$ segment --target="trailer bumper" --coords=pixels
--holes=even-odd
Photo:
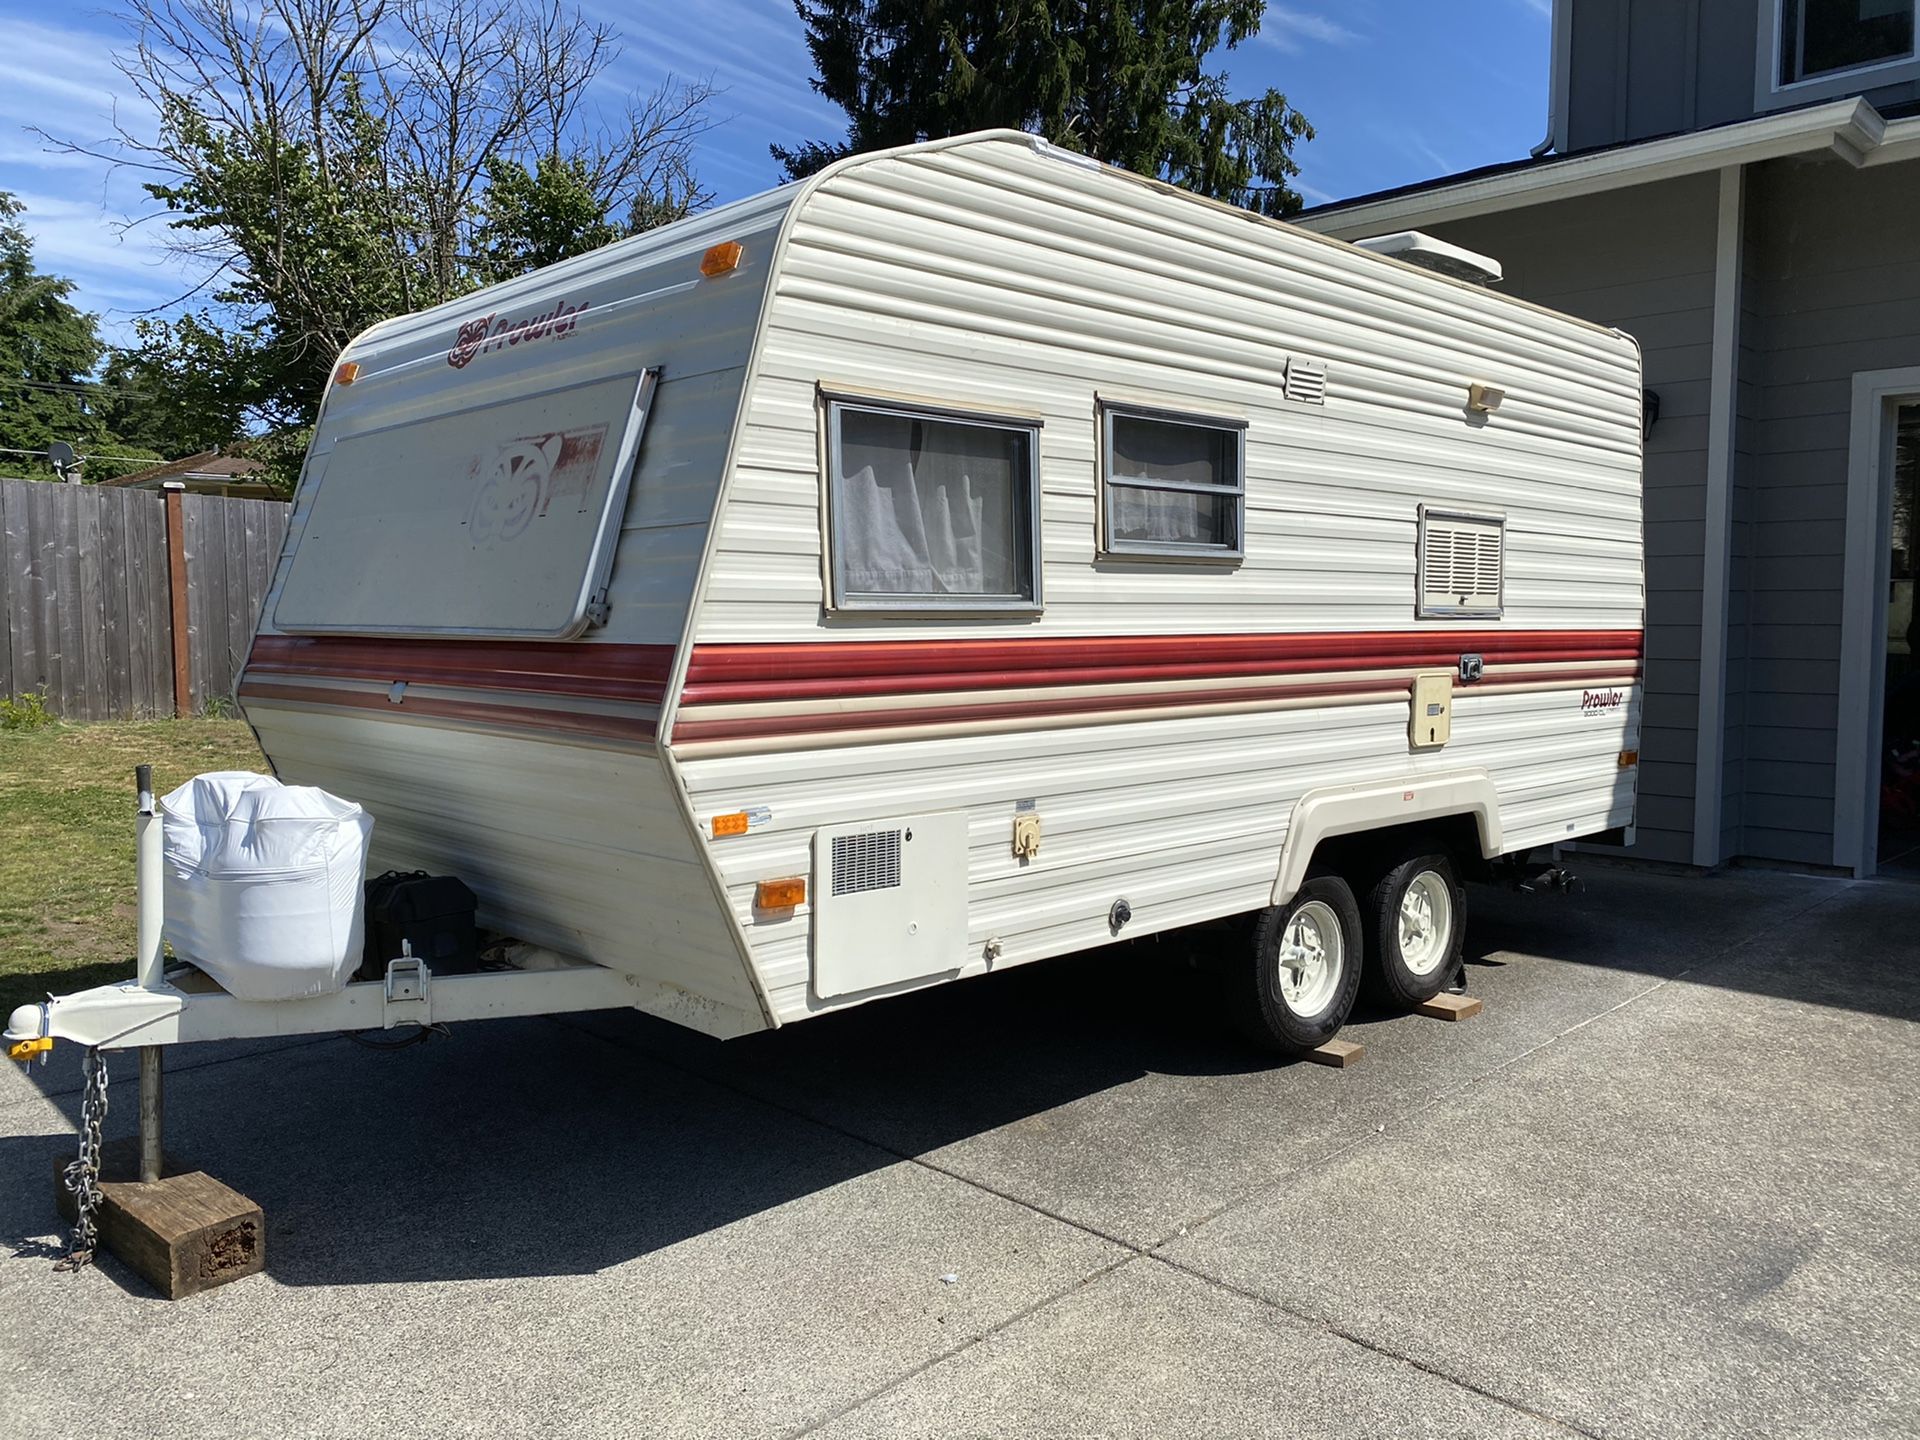
[[[148,989],[133,981],[107,985],[15,1009],[4,1035],[15,1059],[30,1060],[55,1039],[108,1050],[220,1040],[271,1037],[594,1010],[635,1008],[644,991],[631,976],[594,964],[578,964],[546,969],[497,971],[436,977],[422,964],[402,971],[398,961],[386,980],[350,984],[335,993],[292,1000],[261,1002],[239,1000],[196,975]]]

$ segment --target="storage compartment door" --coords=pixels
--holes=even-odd
[[[959,970],[967,959],[967,818],[962,812],[863,822],[816,831],[814,843],[812,930],[813,986],[818,997],[827,999]]]

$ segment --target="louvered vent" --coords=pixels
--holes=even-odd
[[[1284,395],[1287,400],[1305,404],[1324,405],[1327,381],[1327,367],[1322,363],[1290,357],[1286,364],[1284,379]]]
[[[835,836],[832,841],[832,893],[837,896],[899,887],[901,880],[901,830],[894,829]]]
[[[1504,522],[1500,517],[1468,515],[1437,511],[1422,511],[1420,526],[1419,558],[1421,615],[1498,617],[1502,612]]]

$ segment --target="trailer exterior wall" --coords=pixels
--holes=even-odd
[[[1633,784],[1617,755],[1637,745],[1642,576],[1638,356],[1630,340],[1002,139],[926,149],[850,165],[810,190],[792,214],[693,626],[688,685],[670,714],[673,752],[698,815],[764,809],[765,823],[710,845],[776,1014],[787,1020],[829,1007],[810,991],[807,912],[759,918],[751,904],[756,879],[809,870],[808,840],[820,825],[965,808],[971,837],[968,947],[955,972],[982,970],[990,937],[1007,964],[1109,941],[1108,907],[1125,896],[1140,933],[1253,909],[1269,901],[1291,806],[1315,786],[1486,769],[1498,785],[1509,847],[1540,844],[1629,822]],[[1586,661],[1622,682],[1619,708],[1585,714],[1578,662],[1545,687],[1457,691],[1452,745],[1409,754],[1404,668],[1358,673],[1379,689],[1332,706],[1297,697],[1130,714],[1180,695],[1167,682],[1045,691],[1109,710],[1102,723],[995,721],[977,706],[1029,704],[1040,696],[983,680],[964,718],[913,733],[922,699],[891,695],[905,726],[833,735],[833,715],[875,708],[849,688],[808,699],[772,680],[760,703],[715,681],[742,646],[1006,640],[1015,688],[1023,645],[1136,637],[1300,636],[1436,636],[1486,629],[1487,622],[1413,621],[1416,514],[1422,501],[1507,515],[1507,635],[1631,637],[1632,659]],[[1038,616],[919,620],[822,615],[821,384],[1040,416],[1045,609]],[[1117,393],[1249,421],[1246,562],[1228,567],[1101,559],[1096,552],[1096,395]],[[1330,365],[1325,406],[1284,401],[1278,383],[1290,355]],[[1014,806],[1033,799],[1046,826],[1042,855],[1024,867],[1007,845]],[[1463,405],[1472,380],[1504,386],[1509,401],[1492,423],[1475,424]]]
[[[371,865],[461,874],[480,896],[482,920],[502,931],[638,976],[641,1007],[713,1034],[762,1029],[769,1017],[656,746],[657,726],[731,438],[788,191],[738,204],[377,328],[344,353],[362,369],[353,386],[330,391],[239,696],[277,774],[359,798],[376,817]],[[663,369],[618,536],[606,623],[564,643],[288,636],[274,624],[276,605],[333,450],[347,435],[479,407],[511,397],[638,372],[651,364]],[[585,306],[567,333],[494,346],[454,364],[461,325],[492,314],[495,326],[564,306]],[[698,273],[703,250],[722,240],[744,245],[740,268],[713,280]],[[502,556],[501,584],[514,583],[510,560]]]

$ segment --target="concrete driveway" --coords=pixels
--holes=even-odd
[[[392,1055],[333,1039],[178,1054],[169,1085],[170,1149],[255,1198],[268,1215],[269,1273],[172,1305],[112,1261],[73,1277],[51,1273],[51,1156],[70,1150],[77,1061],[0,1080],[0,1376],[0,1412],[9,1436],[582,1435],[1859,1436],[1920,1433],[1920,888],[1745,871],[1701,880],[1595,867],[1575,899],[1476,892],[1469,980],[1486,1013],[1465,1023],[1361,1015],[1347,1033],[1368,1047],[1357,1068],[1266,1067],[1218,1029],[1204,977],[1147,946],[1056,961],[722,1046],[634,1015],[474,1026]],[[135,1075],[118,1059],[109,1135],[131,1131]]]

